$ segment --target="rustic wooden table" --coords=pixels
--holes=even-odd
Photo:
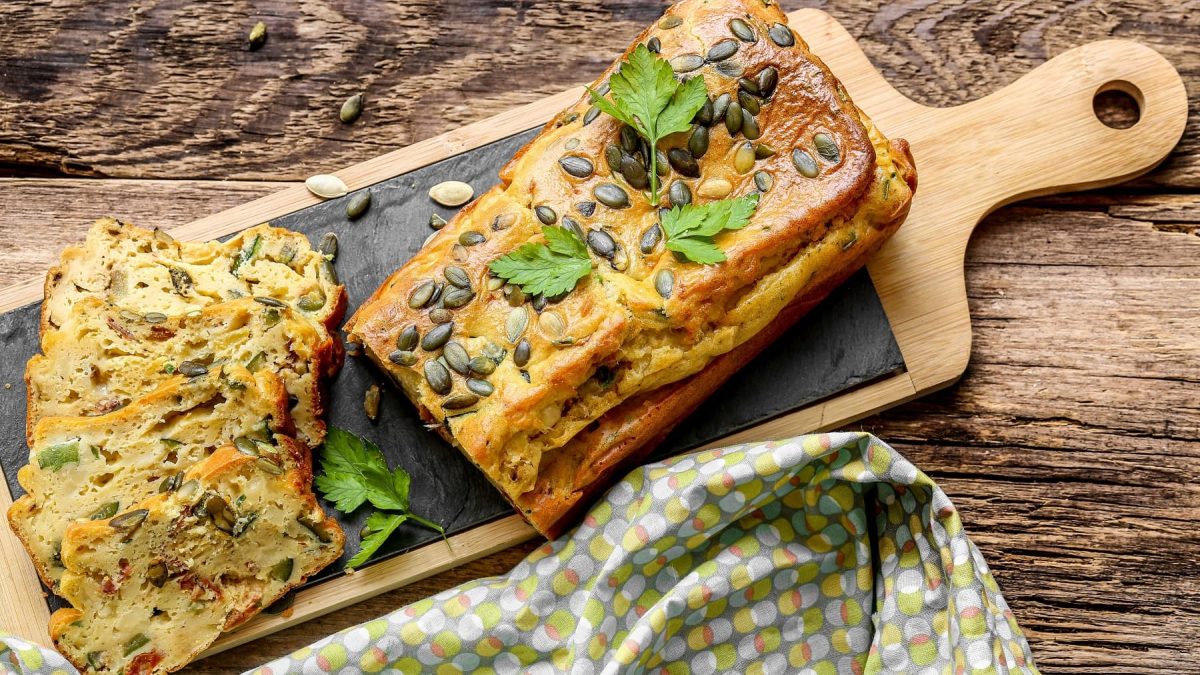
[[[955,501],[1024,627],[1044,673],[1200,672],[1200,348],[1200,125],[1193,118],[1182,143],[1159,170],[1120,188],[1021,203],[995,212],[978,228],[965,263],[975,335],[972,364],[958,386],[862,422],[934,477]],[[109,214],[141,224],[171,227],[263,195],[310,175],[354,163],[558,91],[596,75],[664,5],[651,0],[447,1],[257,2],[168,3],[0,2],[0,255],[0,286],[40,277],[63,246],[80,238],[93,218]],[[1200,95],[1200,4],[1143,0],[1013,3],[852,0],[821,5],[856,35],[872,60],[904,94],[930,105],[952,105],[997,89],[1052,56],[1084,42],[1112,37],[1137,39],[1158,49],[1181,71],[1195,102]],[[515,548],[196,664],[191,672],[235,672],[468,579],[505,572],[533,546]],[[366,91],[366,113],[353,127],[339,124],[336,111],[348,94]],[[261,18],[271,37],[258,53],[244,49],[247,30]],[[1128,122],[1129,111],[1106,103],[1104,116]]]

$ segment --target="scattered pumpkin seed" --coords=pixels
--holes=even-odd
[[[504,279],[499,277],[489,276],[487,284],[487,288],[489,292],[498,290],[504,286]]]
[[[264,22],[258,21],[252,28],[248,36],[249,51],[256,51],[264,45],[268,38],[267,28]]]
[[[539,221],[546,225],[553,225],[557,220],[557,215],[554,209],[546,205],[536,206],[534,210],[535,214]]]
[[[659,28],[666,30],[672,29],[682,24],[682,19],[677,16],[665,16],[659,23]]]
[[[783,24],[779,23],[775,23],[769,29],[768,34],[771,40],[780,47],[790,47],[795,44],[795,40],[794,36],[789,28]]]
[[[819,173],[819,167],[814,159],[809,153],[804,150],[797,148],[792,152],[792,162],[799,173],[803,176],[809,178],[815,178]]]
[[[628,195],[625,190],[615,184],[606,182],[598,184],[594,189],[593,193],[597,201],[613,209],[623,209],[630,206]]]
[[[678,180],[671,183],[668,192],[669,203],[673,206],[681,207],[691,203],[692,199],[692,194],[687,184]]]
[[[692,156],[696,159],[702,158],[707,151],[709,146],[709,129],[705,126],[697,125],[688,139],[688,150]]]
[[[435,351],[447,343],[453,331],[454,322],[438,325],[431,329],[422,339],[420,343],[421,347],[426,351]]]
[[[359,118],[362,112],[364,101],[364,97],[362,93],[356,93],[348,98],[342,105],[339,112],[339,118],[343,124],[351,124]]]
[[[491,359],[484,355],[480,355],[472,358],[469,363],[469,369],[471,373],[478,375],[487,376],[493,373],[496,368],[496,363]]]
[[[444,276],[449,283],[458,288],[471,289],[472,285],[469,275],[464,268],[455,265],[451,265],[446,267],[443,271]]]
[[[486,380],[475,378],[468,378],[466,381],[466,386],[469,391],[481,397],[486,397],[491,395],[494,391],[494,386]]]
[[[575,204],[576,211],[585,217],[590,217],[594,214],[596,206],[596,202],[592,201],[582,201]]]
[[[756,95],[760,93],[760,91],[756,80],[747,77],[743,77],[738,80],[739,90],[739,95],[744,91]]]
[[[439,183],[430,188],[428,193],[431,199],[444,206],[455,207],[463,205],[473,197],[474,192],[472,187],[464,182],[452,180]]]
[[[588,108],[585,114],[582,121],[583,126],[586,126],[596,119],[600,113],[600,109],[594,105],[593,105]]]
[[[670,169],[669,166],[669,162],[666,154],[661,150],[655,150],[656,164],[656,172],[659,177],[664,177],[668,175]]]
[[[515,346],[513,354],[513,362],[518,368],[522,368],[529,363],[531,355],[531,344],[528,339],[522,338]]]
[[[738,41],[733,39],[724,39],[710,48],[707,54],[707,61],[714,62],[722,61],[731,57],[737,52],[740,45]]]
[[[768,66],[760,71],[756,77],[756,83],[759,89],[759,93],[762,97],[769,98],[773,93],[778,83],[778,72],[776,68],[772,66]]]
[[[693,178],[699,177],[700,173],[699,166],[695,159],[689,151],[682,148],[672,148],[668,153],[668,160],[672,168],[682,175]]]
[[[753,168],[755,160],[755,156],[753,144],[749,141],[745,141],[737,147],[734,157],[734,165],[735,171],[740,174],[744,174],[748,172]]]
[[[715,68],[717,72],[727,77],[734,78],[741,77],[744,73],[744,66],[739,62],[731,60],[728,60],[715,63]]]
[[[418,309],[427,305],[430,301],[437,285],[431,280],[425,280],[418,284],[409,295],[408,302],[409,307],[413,309]]]
[[[816,134],[813,139],[814,145],[819,155],[828,162],[837,163],[840,157],[840,153],[837,145],[833,138],[827,133],[822,132]]]
[[[583,157],[572,155],[568,155],[559,159],[559,166],[569,175],[579,178],[589,178],[594,172],[594,166],[591,161]]]
[[[493,220],[491,224],[491,229],[494,231],[503,231],[513,226],[517,220],[517,214],[509,212],[497,215]]]
[[[755,95],[743,90],[738,92],[738,100],[743,110],[751,115],[758,115],[761,111],[761,102]]]
[[[761,137],[761,131],[756,118],[752,115],[747,113],[743,115],[742,129],[742,133],[747,139],[756,140]]]
[[[646,44],[648,49],[651,53],[658,54],[661,52],[661,40],[657,37],[653,37],[648,40]]]
[[[443,305],[447,308],[456,309],[466,305],[477,295],[472,289],[454,287],[446,291],[442,299]]]
[[[602,230],[590,230],[587,235],[587,244],[596,254],[602,257],[612,259],[616,248],[616,242],[608,233]]]
[[[469,370],[470,356],[464,347],[459,342],[451,340],[443,347],[443,355],[448,366],[453,370],[461,375],[465,376],[469,374]]]
[[[429,359],[425,363],[423,368],[425,379],[432,390],[436,393],[442,395],[448,394],[452,387],[452,381],[448,369],[435,359]]]
[[[732,34],[739,39],[747,43],[753,43],[757,42],[757,37],[752,27],[743,20],[738,17],[730,21],[729,27]]]
[[[332,258],[336,257],[338,250],[338,239],[335,233],[331,232],[327,232],[320,241],[318,247],[319,252],[325,256]]]
[[[728,108],[732,100],[732,95],[725,93],[718,96],[713,103],[713,112],[712,123],[717,123],[722,121],[727,114]],[[738,125],[740,128],[740,119]]]
[[[198,377],[208,373],[208,368],[203,364],[194,362],[189,360],[186,360],[179,364],[176,371],[188,377]]]
[[[661,240],[662,236],[662,230],[657,223],[652,225],[644,231],[640,239],[640,249],[642,253],[649,254],[653,252]]]
[[[670,297],[673,290],[675,278],[674,273],[668,269],[661,269],[655,274],[654,281],[654,285],[657,292],[665,299]]]
[[[442,405],[443,409],[449,409],[456,410],[470,407],[478,403],[479,396],[472,394],[455,394],[444,399]]]
[[[725,125],[730,136],[735,136],[741,129],[743,125],[743,113],[740,104],[735,101],[731,101],[728,106],[728,109],[725,115]]]
[[[605,161],[609,168],[611,173],[616,173],[621,171],[621,165],[624,154],[621,147],[615,143],[608,143],[605,149]]]
[[[340,197],[348,194],[348,188],[344,182],[336,176],[331,174],[320,174],[309,177],[305,182],[306,188],[313,194],[321,198],[330,199]]]
[[[538,323],[539,328],[546,337],[552,341],[561,339],[566,334],[566,321],[559,312],[553,310],[544,312],[540,315]]]
[[[408,367],[414,366],[418,359],[413,351],[397,350],[390,353],[388,356],[389,361],[398,365]]]
[[[754,175],[754,182],[759,191],[766,193],[773,187],[774,180],[770,173],[763,171],[757,171]]]
[[[579,222],[570,216],[564,216],[562,219],[562,227],[563,227],[569,230],[578,237],[580,241],[584,241],[586,236]]]
[[[698,69],[705,64],[705,59],[698,54],[685,54],[674,57],[668,61],[675,73],[684,73],[693,71]]]
[[[436,214],[431,214],[429,222],[430,227],[435,230],[440,230],[448,223],[441,215],[434,213]]]
[[[349,220],[356,220],[366,213],[371,203],[371,192],[368,190],[363,190],[354,194],[348,202],[346,210],[346,215]]]
[[[755,159],[765,159],[775,155],[776,151],[771,145],[764,143],[758,143],[755,147]]]
[[[648,183],[648,175],[645,168],[638,159],[630,155],[623,155],[621,162],[621,174],[629,185],[636,189],[643,189],[647,187]]]
[[[715,179],[709,179],[700,184],[697,191],[701,197],[713,199],[721,199],[729,195],[732,190],[732,185],[728,180],[717,178]]]
[[[486,237],[482,233],[472,230],[468,230],[461,233],[458,238],[458,243],[464,246],[474,246],[486,241]]]
[[[531,301],[531,305],[536,312],[540,313],[546,306],[548,302],[546,297],[540,294],[533,297]]]
[[[410,351],[415,348],[419,340],[419,331],[415,325],[409,325],[398,334],[396,340],[396,349],[404,351]]]
[[[434,325],[447,323],[453,319],[453,313],[447,309],[443,308],[435,308],[429,312],[429,319]]]
[[[506,336],[510,343],[516,343],[527,327],[529,319],[528,310],[523,306],[519,306],[511,309],[506,319]]]

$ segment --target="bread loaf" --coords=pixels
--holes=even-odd
[[[51,618],[50,633],[56,648],[81,670],[129,675],[170,672],[184,666],[224,632],[238,626],[341,555],[344,537],[336,522],[326,517],[309,489],[310,476],[295,467],[286,471],[226,446],[186,472],[177,490],[150,497],[110,518],[70,525],[62,542],[62,560],[67,569],[60,583],[60,591],[73,607],[56,611]]]
[[[26,366],[28,430],[31,436],[40,418],[47,416],[89,416],[114,411],[156,388],[176,372],[196,373],[224,363],[239,364],[253,371],[266,370],[279,375],[295,403],[290,409],[301,440],[315,448],[324,438],[323,376],[335,369],[335,349],[331,337],[289,304],[244,298],[208,305],[181,315],[153,317],[112,306],[97,297],[81,297],[60,318],[59,326],[42,337],[42,353],[33,357]]]
[[[287,395],[278,377],[266,370],[253,374],[238,366],[227,366],[194,378],[176,375],[152,393],[113,413],[92,417],[46,417],[32,431],[30,463],[19,470],[17,478],[26,493],[11,506],[8,515],[11,528],[26,547],[42,580],[54,589],[63,571],[58,549],[69,523],[92,518],[105,518],[178,483],[181,474],[210,455],[217,448],[238,439],[238,445],[302,476],[311,474],[310,452],[287,436],[292,430],[287,410]]]
[[[635,45],[651,42],[682,78],[702,77],[713,103],[709,117],[658,144],[670,165],[663,180],[676,205],[758,194],[757,208],[746,227],[715,236],[727,259],[711,266],[691,262],[664,249],[659,222],[668,197],[652,205],[632,180],[648,169],[648,148],[618,120],[593,108],[586,96],[553,119],[501,172],[501,184],[468,206],[365,302],[347,324],[347,331],[415,402],[421,414],[475,463],[545,533],[551,533],[582,496],[603,487],[610,473],[595,468],[622,466],[696,405],[684,384],[697,377],[709,392],[752,351],[738,349],[766,331],[789,305],[807,308],[865,262],[904,221],[915,185],[915,169],[905,141],[889,141],[854,104],[841,84],[789,28],[779,8],[756,0],[686,0],[670,8],[663,19],[637,37]],[[528,241],[540,241],[546,220],[562,224],[569,216],[585,234],[591,249],[592,272],[561,298],[528,298],[494,281],[488,264]],[[430,284],[467,302],[420,301]],[[454,310],[452,323],[436,323],[430,312],[434,308]],[[447,368],[465,357],[479,360],[480,370]],[[705,370],[730,353],[716,376],[704,378]],[[616,64],[593,84],[603,92]]]

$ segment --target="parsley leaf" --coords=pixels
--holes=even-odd
[[[723,230],[736,230],[745,227],[758,205],[758,194],[753,194],[734,199],[711,202],[702,205],[690,204],[673,208],[663,214],[661,222],[666,238],[666,248],[682,255],[689,260],[702,264],[714,264],[726,260],[726,256],[712,239]]]
[[[612,98],[611,102],[591,89],[587,89],[592,103],[601,111],[629,125],[654,148],[663,137],[689,129],[691,121],[708,98],[703,78],[698,76],[681,83],[676,78],[673,70],[668,62],[652,52],[643,44],[639,44],[609,79]],[[659,202],[656,152],[651,152],[649,172],[652,205]]]
[[[565,293],[573,289],[579,280],[591,272],[591,260],[585,243],[570,229],[554,226],[546,226],[542,228],[547,243],[526,243],[514,251],[491,262],[489,267],[493,273],[520,287],[523,292],[533,295],[540,294],[550,297]]]
[[[408,512],[411,477],[402,469],[389,470],[386,458],[376,445],[347,431],[330,426],[321,453],[322,475],[317,477],[315,483],[326,499],[330,500],[338,511],[348,514],[368,502],[377,510],[369,516],[359,552],[348,562],[347,568],[352,569],[361,565],[373,554],[400,524],[411,520],[444,535],[444,529],[437,524]]]

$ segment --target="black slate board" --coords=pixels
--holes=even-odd
[[[663,458],[704,444],[710,441],[904,368],[904,362],[869,276],[861,271],[733,378],[678,429],[654,455]],[[480,194],[497,182],[497,170],[538,130],[530,130],[374,185],[370,210],[355,223],[345,218],[346,197],[316,205],[271,221],[275,224],[305,233],[315,244],[325,232],[336,232],[340,241],[337,271],[347,286],[351,312],[393,271],[418,250],[429,233],[428,218],[435,211],[449,218],[453,210],[437,206],[425,195],[432,184],[449,179],[467,181]],[[332,385],[329,423],[373,440],[384,450],[393,466],[402,466],[413,476],[412,510],[444,525],[449,534],[513,513],[510,506],[468,461],[420,423],[415,410],[398,391],[386,385],[378,422],[370,423],[362,409],[363,393],[370,383],[387,381],[366,359],[350,358]],[[24,364],[38,349],[39,304],[34,304],[0,315],[0,453],[0,462],[14,499],[23,493],[16,481],[17,471],[26,461]],[[401,526],[374,560],[382,560],[436,539],[437,535],[418,527]],[[359,532],[369,512],[365,509],[341,520],[347,535],[347,557],[308,583],[339,576],[346,560],[358,547]]]

